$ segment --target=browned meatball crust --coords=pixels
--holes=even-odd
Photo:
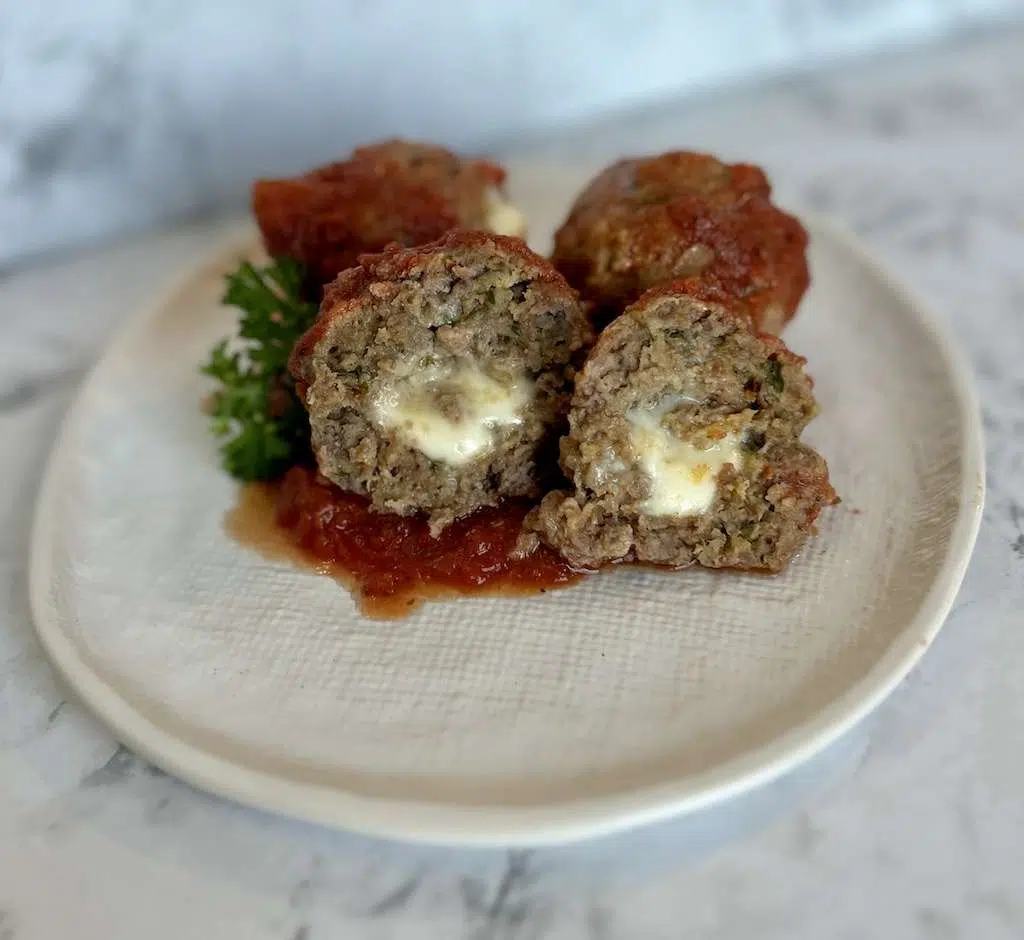
[[[658,156],[620,160],[600,173],[581,193],[555,237],[554,264],[594,307],[599,320],[607,321],[651,287],[677,279],[696,277],[709,282],[726,296],[741,298],[759,330],[777,334],[793,315],[810,281],[805,255],[808,238],[799,221],[771,204],[771,187],[762,170],[749,164],[726,164],[709,155],[675,151]]]
[[[356,149],[348,160],[329,164],[294,178],[258,180],[252,186],[252,207],[269,254],[295,258],[306,267],[314,284],[323,284],[356,263],[360,254],[379,251],[391,244],[410,247],[431,241],[456,228],[494,228],[495,208],[505,205],[500,194],[506,171],[497,164],[484,160],[466,160],[436,145],[394,140]],[[508,229],[505,234],[522,234]]]

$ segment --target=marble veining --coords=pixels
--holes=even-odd
[[[974,364],[986,427],[989,495],[977,551],[950,619],[925,659],[877,714],[807,766],[769,787],[697,816],[578,846],[527,852],[443,851],[328,831],[231,805],[166,775],[118,744],[78,705],[48,665],[28,623],[25,558],[32,503],[45,455],[77,381],[122,319],[199,260],[224,230],[197,228],[96,256],[10,274],[0,284],[0,743],[0,940],[243,938],[247,940],[319,940],[332,937],[557,938],[715,937],[723,940],[882,937],[888,940],[1013,940],[1024,935],[1024,746],[1024,633],[1019,629],[1024,600],[1024,276],[1024,168],[1019,159],[1024,128],[1024,32],[1011,31],[881,63],[637,112],[554,136],[509,141],[508,151],[599,164],[617,153],[689,145],[766,163],[783,197],[833,215],[857,231],[948,321]],[[37,167],[61,156],[59,133],[35,145]]]

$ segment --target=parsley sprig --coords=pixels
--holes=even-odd
[[[296,395],[286,365],[295,342],[313,324],[318,307],[301,298],[303,272],[298,263],[282,257],[261,268],[245,261],[227,277],[223,303],[241,310],[237,343],[224,339],[216,345],[200,371],[219,383],[210,400],[211,430],[221,441],[222,464],[228,473],[244,482],[272,478],[305,457],[309,448],[309,428],[307,415]]]

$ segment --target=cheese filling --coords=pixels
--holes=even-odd
[[[485,192],[486,214],[486,224],[488,229],[495,234],[524,238],[527,230],[525,216],[510,202],[506,200],[498,189],[491,187]]]
[[[742,469],[743,454],[740,433],[728,433],[705,450],[674,436],[660,424],[664,415],[680,403],[675,401],[654,408],[633,410],[626,415],[630,425],[630,442],[650,483],[650,495],[639,507],[644,513],[655,516],[689,516],[707,512],[715,503],[719,473],[726,464],[731,464],[738,470]]]
[[[462,366],[455,368],[436,368],[423,370],[381,390],[371,405],[371,417],[381,428],[393,430],[410,445],[431,459],[456,466],[469,462],[493,446],[497,429],[522,424],[522,409],[532,400],[532,384],[526,377],[510,382],[498,381],[473,366]],[[441,403],[447,397],[452,407],[443,410]]]

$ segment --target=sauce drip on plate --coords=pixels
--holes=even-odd
[[[242,488],[238,505],[228,516],[227,529],[237,540],[271,558],[289,560],[332,576],[349,587],[366,615],[381,618],[405,616],[427,599],[457,595],[484,594],[529,595],[571,585],[584,577],[543,545],[525,558],[513,554],[522,521],[532,504],[509,500],[494,508],[484,508],[452,524],[436,538],[430,536],[425,518],[377,513],[366,498],[337,489],[306,467],[294,467],[274,483],[250,484]]]

